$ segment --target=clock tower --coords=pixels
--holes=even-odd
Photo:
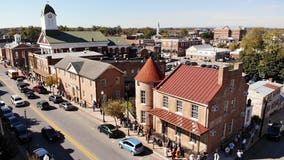
[[[47,3],[42,11],[41,16],[41,23],[42,31],[49,30],[58,30],[57,24],[56,21],[56,15],[54,9],[48,4]]]

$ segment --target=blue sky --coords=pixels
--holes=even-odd
[[[70,27],[76,27],[80,26],[84,27],[101,26],[114,27],[119,25],[124,28],[133,27],[156,27],[159,21],[161,27],[221,27],[226,25],[233,26],[256,27],[271,27],[284,28],[284,0],[49,0],[49,4],[54,8],[57,15],[57,25],[62,25]],[[6,0],[1,2],[0,23],[0,28],[13,27],[40,26],[40,15],[41,11],[47,2],[46,0]]]

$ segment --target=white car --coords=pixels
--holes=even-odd
[[[15,107],[17,107],[24,106],[25,104],[25,103],[21,97],[17,95],[11,95],[11,101],[13,105],[14,103]]]

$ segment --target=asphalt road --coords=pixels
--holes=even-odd
[[[53,109],[48,111],[42,111],[36,107],[36,102],[42,99],[48,100],[48,95],[41,95],[37,94],[40,98],[32,100],[27,100],[24,95],[17,89],[15,81],[6,76],[4,72],[4,68],[1,64],[0,69],[0,79],[6,84],[0,88],[1,92],[1,99],[5,101],[9,105],[13,107],[13,112],[17,114],[21,117],[23,122],[25,122],[25,112],[26,114],[26,121],[29,128],[33,133],[33,140],[29,145],[25,144],[22,146],[31,151],[42,146],[54,155],[55,159],[64,160],[81,160],[96,159],[100,160],[113,159],[119,160],[136,159],[147,159],[153,155],[150,149],[147,150],[144,155],[134,157],[128,152],[119,148],[118,145],[119,138],[115,139],[110,139],[105,135],[98,132],[97,127],[100,123],[93,118],[88,116],[83,112],[79,110],[69,112],[59,108],[57,104],[50,103],[53,107]],[[50,125],[61,132],[65,136],[60,142],[52,143],[47,142],[41,135],[40,131],[42,127],[48,125]],[[11,104],[10,97],[11,94],[18,94],[30,104],[26,107],[16,108]]]

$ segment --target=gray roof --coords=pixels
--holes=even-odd
[[[253,90],[260,95],[265,96],[266,96],[273,92],[275,89],[265,86],[267,84],[274,85],[272,86],[278,87],[282,87],[282,84],[277,83],[269,81],[270,80],[266,80],[262,81],[258,81],[250,85],[249,86],[249,91],[252,90]]]
[[[123,75],[123,73],[121,70],[110,64],[99,61],[82,58],[81,58],[74,56],[66,56],[66,57],[59,61],[55,66],[55,68],[58,68],[66,70],[71,65],[73,66],[76,71],[79,75],[87,78],[93,80],[97,79],[102,73],[109,69],[115,69],[122,73]]]
[[[51,56],[53,60],[54,59],[58,59],[63,58],[70,55],[72,56],[83,57],[98,56],[102,56],[102,54],[98,52],[90,51],[82,51],[80,52],[65,52],[59,53],[45,54],[35,55],[38,57],[47,58],[45,57]]]

